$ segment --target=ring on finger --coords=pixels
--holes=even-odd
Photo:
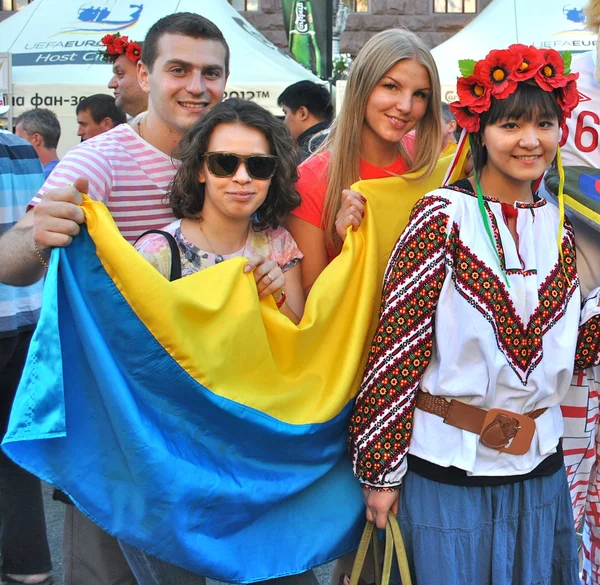
[[[267,275],[269,278],[271,284],[275,279],[270,273],[269,273]]]

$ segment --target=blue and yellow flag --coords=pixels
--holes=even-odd
[[[83,512],[110,534],[151,554],[202,575],[229,582],[251,582],[300,572],[324,563],[356,547],[364,521],[363,500],[346,454],[347,425],[377,318],[383,274],[390,252],[418,197],[440,185],[448,160],[442,161],[437,172],[426,182],[392,178],[359,183],[356,187],[369,200],[362,228],[347,238],[342,254],[323,272],[311,291],[303,320],[298,327],[277,311],[272,298],[259,302],[253,277],[243,273],[244,259],[234,259],[174,282],[167,281],[121,237],[106,208],[98,202],[85,201],[86,226],[68,248],[53,251],[45,286],[42,313],[17,395],[3,449],[19,464],[67,493]]]

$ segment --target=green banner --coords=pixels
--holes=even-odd
[[[331,46],[332,24],[332,0],[282,0],[282,7],[284,23],[288,37],[288,44],[291,52],[296,61],[323,79],[327,79],[331,73]]]

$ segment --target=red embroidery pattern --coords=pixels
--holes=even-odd
[[[447,260],[453,267],[453,278],[456,289],[470,304],[480,312],[493,328],[498,347],[523,385],[526,385],[529,376],[541,361],[543,353],[542,337],[563,315],[571,297],[578,285],[572,234],[567,227],[564,243],[565,266],[571,283],[569,288],[559,260],[539,289],[539,303],[526,328],[518,315],[503,282],[460,240],[457,229],[453,230],[449,238]]]
[[[433,341],[433,319],[445,273],[444,258],[447,218],[443,211],[450,203],[445,199],[433,196],[424,198],[415,206],[408,225],[392,254],[386,273],[379,323],[375,333],[363,381],[351,421],[349,440],[356,477],[367,484],[383,487],[398,484],[388,475],[398,468],[407,451],[411,435],[415,396],[419,381],[431,358]]]
[[[528,276],[537,275],[537,270],[535,269],[521,270],[523,269],[506,269],[505,271],[507,275],[517,275]]]
[[[575,358],[575,365],[576,369],[583,370],[596,365],[600,364],[600,315],[596,315],[591,318],[579,328],[577,347]]]
[[[505,254],[496,217],[490,207],[489,203],[492,202],[503,205],[498,199],[490,197],[486,197],[484,203],[488,216],[501,267],[504,272],[508,275],[515,275],[532,276],[537,274],[537,269],[511,268],[506,268],[506,263]],[[522,209],[529,209],[532,215],[535,215],[535,209],[545,206],[547,202],[543,198],[532,204],[516,202],[516,207]],[[447,188],[463,193],[472,197],[476,197],[475,193],[466,189],[453,185]]]

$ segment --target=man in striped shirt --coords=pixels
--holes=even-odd
[[[123,236],[131,242],[146,230],[163,227],[174,219],[165,195],[179,163],[173,157],[180,139],[191,126],[222,99],[229,70],[229,48],[220,30],[211,21],[193,13],[175,13],[161,19],[150,28],[144,42],[142,58],[138,63],[138,81],[148,96],[148,113],[130,123],[118,126],[75,147],[62,159],[31,204],[32,208],[19,223],[0,238],[0,282],[21,286],[37,282],[45,273],[51,248],[68,246],[79,231],[85,217],[80,207],[82,192],[106,204]],[[64,557],[65,585],[135,585],[135,579],[129,570],[116,541],[104,533],[72,506],[68,506],[65,521]]]
[[[2,558],[2,581],[6,577],[17,580],[28,579],[28,583],[51,583],[50,572],[52,568],[47,538],[40,480],[12,462],[4,453],[0,450],[0,524],[2,528],[0,535],[0,554]],[[2,437],[5,433],[12,405],[24,365],[31,338],[40,314],[42,286],[41,282],[19,288],[0,284],[0,422]],[[30,199],[43,183],[44,178],[40,161],[33,147],[25,140],[0,129],[0,233],[5,232],[23,216]]]
[[[180,139],[191,126],[222,99],[229,70],[229,49],[221,32],[213,23],[198,15],[189,13],[175,13],[160,20],[150,29],[144,43],[142,59],[138,64],[138,81],[148,96],[148,111],[145,117],[136,119],[134,125],[123,124],[75,147],[62,159],[31,204],[33,208],[17,225],[0,239],[0,282],[17,285],[26,285],[38,281],[46,271],[38,255],[38,250],[46,263],[51,249],[68,245],[85,219],[79,205],[81,201],[80,191],[106,204],[125,238],[132,242],[145,230],[164,227],[173,217],[165,198],[166,191],[179,163],[173,156]]]

